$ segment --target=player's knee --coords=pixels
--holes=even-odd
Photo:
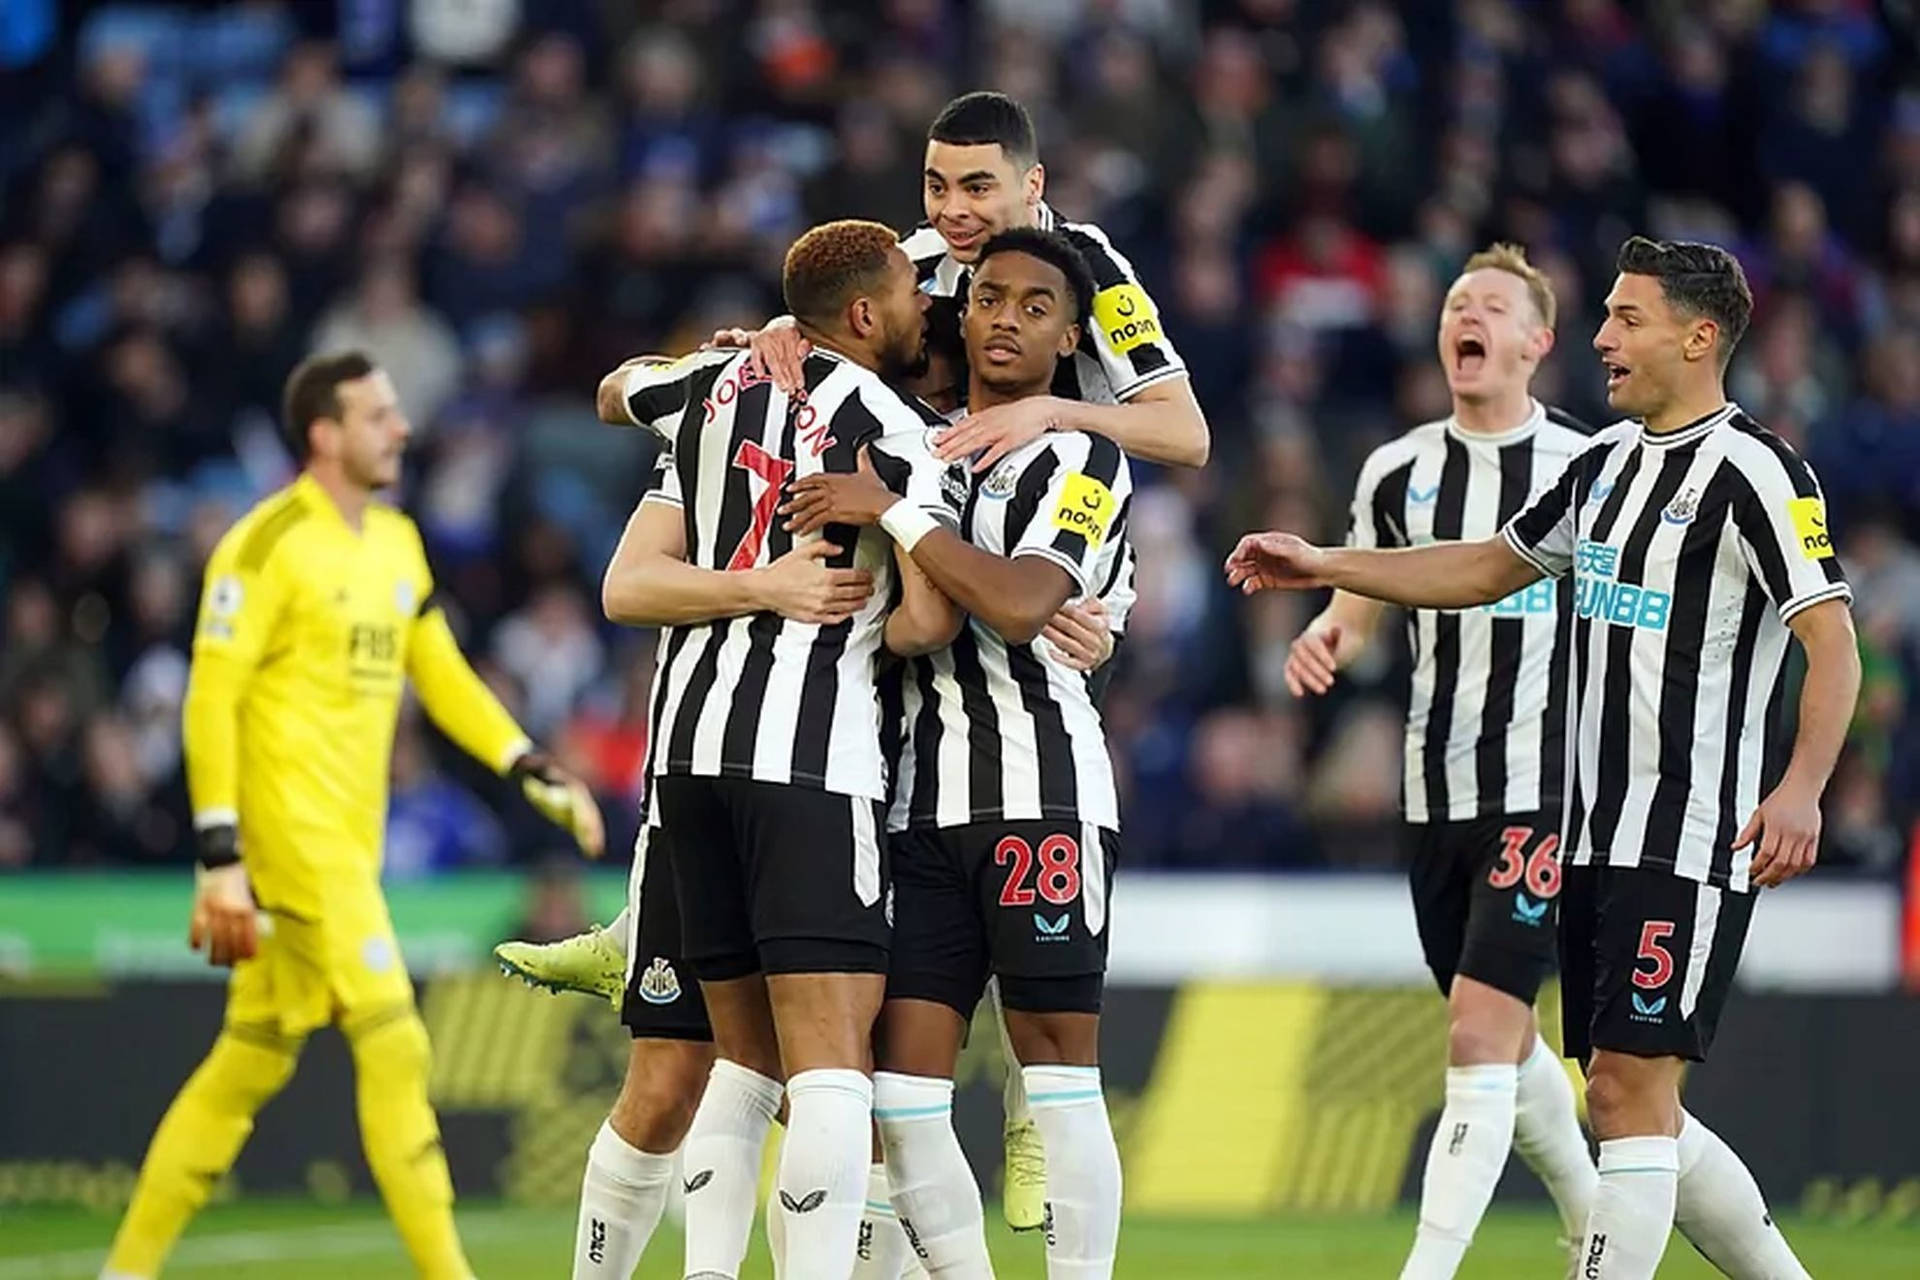
[[[300,1038],[275,1039],[270,1043],[222,1032],[198,1073],[212,1088],[233,1099],[250,1112],[259,1110],[279,1092],[292,1076],[302,1042]]]
[[[1604,1063],[1596,1061],[1588,1076],[1586,1084],[1586,1101],[1590,1122],[1597,1135],[1602,1138],[1623,1133],[1639,1099],[1632,1082],[1622,1077],[1620,1073],[1608,1069]]]
[[[663,1152],[677,1148],[690,1128],[712,1060],[711,1045],[693,1042],[661,1042],[637,1048],[609,1118],[612,1128],[627,1143],[644,1151]]]
[[[1449,1065],[1466,1066],[1515,1061],[1513,1036],[1504,1033],[1503,1029],[1489,1025],[1484,1020],[1456,1017],[1450,1022],[1448,1038]]]
[[[378,1078],[396,1082],[415,1080],[424,1083],[431,1068],[431,1048],[425,1027],[417,1013],[410,1009],[405,1012],[371,1020],[359,1027],[344,1027],[358,1073],[362,1079]]]

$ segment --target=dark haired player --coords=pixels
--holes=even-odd
[[[898,500],[871,472],[801,479],[787,508],[799,529],[889,521],[895,539],[940,590],[969,612],[969,621],[951,647],[914,660],[903,676],[903,744],[891,816],[897,892],[897,926],[879,1037],[874,1097],[895,1207],[932,1275],[990,1276],[978,1190],[951,1124],[954,1068],[966,1029],[990,976],[998,978],[1009,1036],[1045,1146],[1049,1275],[1093,1278],[1111,1275],[1119,1225],[1122,1178],[1098,1070],[1098,1028],[1108,937],[1108,902],[1120,825],[1112,769],[1088,677],[1038,643],[1048,622],[1068,599],[1098,594],[1124,563],[1124,527],[1131,486],[1125,455],[1106,437],[1062,431],[1021,446],[972,480],[957,533],[925,521],[907,528],[892,514]],[[1095,285],[1077,249],[1057,233],[1015,228],[981,246],[964,313],[970,404],[1009,404],[1043,393],[1060,359],[1073,352]]]
[[[1622,248],[1605,320],[1593,343],[1607,372],[1609,402],[1629,418],[1599,433],[1550,488],[1493,538],[1401,550],[1320,549],[1284,532],[1247,535],[1226,562],[1229,581],[1247,591],[1328,586],[1420,608],[1460,608],[1504,598],[1542,577],[1574,575],[1572,763],[1563,833],[1571,856],[1562,893],[1561,949],[1566,1051],[1586,1063],[1589,1117],[1599,1139],[1599,1187],[1578,1262],[1584,1280],[1644,1280],[1654,1275],[1674,1224],[1720,1269],[1738,1277],[1804,1277],[1743,1162],[1680,1104],[1684,1064],[1705,1059],[1728,996],[1758,889],[1782,883],[1814,865],[1820,828],[1819,802],[1854,711],[1860,675],[1845,578],[1835,557],[1818,482],[1795,451],[1725,398],[1724,370],[1751,314],[1751,296],[1738,261],[1718,247],[1632,238]],[[1776,716],[1789,637],[1798,639],[1808,662],[1790,763],[1775,777]]]

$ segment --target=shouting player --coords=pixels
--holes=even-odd
[[[1402,1274],[1408,1280],[1442,1280],[1455,1274],[1515,1145],[1557,1201],[1570,1250],[1582,1234],[1596,1181],[1571,1087],[1556,1055],[1540,1037],[1531,1006],[1554,958],[1565,718],[1565,678],[1572,585],[1540,583],[1500,602],[1467,611],[1413,610],[1407,620],[1415,667],[1406,731],[1403,794],[1416,921],[1429,967],[1450,1005],[1445,1104],[1428,1153],[1416,1243]],[[1529,395],[1531,379],[1552,347],[1555,301],[1550,284],[1516,246],[1497,245],[1469,259],[1442,304],[1437,344],[1454,403],[1451,417],[1417,427],[1373,452],[1360,470],[1347,541],[1354,547],[1404,547],[1493,536],[1586,445],[1585,433]],[[1376,600],[1340,590],[1292,645],[1285,676],[1295,696],[1326,693],[1338,671],[1364,650],[1384,610]]]
[[[1424,609],[1460,609],[1505,599],[1545,576],[1575,579],[1570,730],[1575,736],[1563,834],[1572,854],[1562,893],[1560,945],[1567,1053],[1586,1063],[1589,1116],[1599,1140],[1599,1183],[1578,1262],[1584,1280],[1643,1280],[1654,1275],[1674,1224],[1720,1269],[1736,1277],[1805,1277],[1738,1155],[1680,1105],[1684,1064],[1705,1059],[1728,996],[1758,889],[1780,884],[1813,866],[1820,828],[1819,802],[1854,711],[1860,675],[1846,580],[1835,557],[1818,482],[1795,451],[1725,398],[1724,368],[1751,315],[1751,296],[1738,261],[1718,247],[1633,238],[1624,245],[1595,346],[1606,370],[1609,403],[1629,417],[1597,435],[1545,492],[1493,537],[1403,550],[1320,550],[1287,533],[1249,534],[1227,561],[1228,580],[1246,590],[1327,586]],[[1790,637],[1798,639],[1808,662],[1791,759],[1778,777],[1775,714]]]
[[[912,510],[873,474],[817,475],[796,482],[788,510],[798,530],[884,522],[903,550],[970,618],[952,647],[913,661],[903,680],[903,746],[892,815],[898,916],[875,1077],[875,1105],[896,1209],[932,1276],[990,1277],[979,1193],[951,1123],[954,1071],[967,1028],[990,975],[998,979],[1010,1039],[1046,1150],[1049,1275],[1088,1278],[1112,1275],[1121,1206],[1121,1171],[1099,1077],[1098,1028],[1108,937],[1108,892],[1118,844],[1118,807],[1110,759],[1086,674],[1056,659],[1041,633],[1067,599],[1097,594],[1121,564],[1130,478],[1125,456],[1110,439],[1061,431],[1016,448],[971,483],[957,533]],[[971,405],[986,408],[1041,394],[1077,344],[1095,286],[1085,261],[1064,236],[1025,228],[1002,233],[980,247],[964,315]]]
[[[367,1160],[409,1255],[424,1278],[463,1280],[472,1275],[454,1229],[452,1188],[427,1092],[428,1043],[379,886],[390,750],[404,686],[410,677],[427,713],[454,742],[489,767],[521,778],[529,799],[597,857],[602,836],[600,815],[585,787],[538,752],[463,659],[436,597],[418,531],[407,516],[374,500],[374,493],[397,482],[409,428],[388,375],[358,353],[310,357],[287,380],[284,425],[304,472],[290,487],[258,504],[221,539],[208,564],[183,718],[187,776],[201,848],[190,936],[215,965],[233,965],[224,1024],[213,1048],[161,1120],[103,1274],[114,1280],[154,1276],[183,1227],[236,1157],[260,1108],[287,1082],[308,1032],[337,1023],[353,1053],[360,1124]]]

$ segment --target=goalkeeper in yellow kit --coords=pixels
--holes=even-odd
[[[224,1024],[212,1050],[160,1122],[103,1273],[109,1280],[154,1277],[182,1229],[235,1159],[259,1109],[288,1081],[307,1033],[337,1023],[351,1048],[365,1157],[418,1273],[433,1280],[466,1280],[472,1274],[454,1230],[451,1182],[427,1092],[429,1047],[379,885],[390,751],[405,680],[411,678],[429,717],[460,747],[499,772],[519,776],[533,803],[597,857],[602,840],[601,818],[586,788],[540,754],[465,661],[438,606],[418,530],[406,515],[372,500],[374,491],[395,483],[410,429],[387,375],[358,353],[310,358],[290,375],[285,394],[285,429],[305,469],[294,483],[252,509],[224,536],[208,563],[183,720],[188,781],[201,850],[189,936],[214,964],[233,966]]]

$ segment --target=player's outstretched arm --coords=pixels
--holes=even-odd
[[[1380,601],[1346,591],[1336,591],[1328,605],[1312,620],[1291,645],[1284,673],[1289,689],[1296,697],[1328,693],[1339,671],[1353,661],[1369,643],[1384,609]]]
[[[570,833],[587,856],[598,858],[605,848],[603,819],[587,785],[539,752],[461,653],[442,609],[431,603],[415,620],[407,647],[408,674],[429,717],[457,746],[498,773],[518,777],[529,801],[546,817]]]
[[[1034,396],[983,409],[942,432],[936,444],[936,454],[942,461],[973,457],[976,472],[990,468],[1008,453],[1051,431],[1083,431],[1108,437],[1131,457],[1162,464],[1195,468],[1206,465],[1210,452],[1210,430],[1188,379],[1183,376],[1152,384],[1124,404],[1096,404],[1050,396]]]
[[[865,570],[830,567],[824,562],[842,549],[821,539],[807,540],[766,566],[728,573],[685,563],[685,523],[679,508],[666,502],[644,500],[631,517],[602,582],[602,605],[608,619],[623,625],[687,625],[770,610],[793,621],[829,625],[845,620],[866,604],[873,591],[873,576]]]
[[[1861,680],[1861,665],[1850,611],[1845,600],[1833,599],[1804,608],[1787,622],[1806,654],[1807,670],[1800,697],[1798,727],[1791,760],[1779,784],[1762,802],[1736,838],[1734,848],[1744,848],[1759,840],[1751,862],[1751,882],[1758,887],[1776,886],[1812,868],[1816,860],[1821,827],[1820,798],[1836,764],[1854,713]]]
[[[1245,535],[1225,563],[1228,582],[1249,594],[1260,590],[1334,588],[1381,601],[1422,608],[1465,608],[1500,600],[1543,576],[1541,569],[1518,554],[1503,537],[1402,549],[1319,548],[1290,533],[1266,532]]]

